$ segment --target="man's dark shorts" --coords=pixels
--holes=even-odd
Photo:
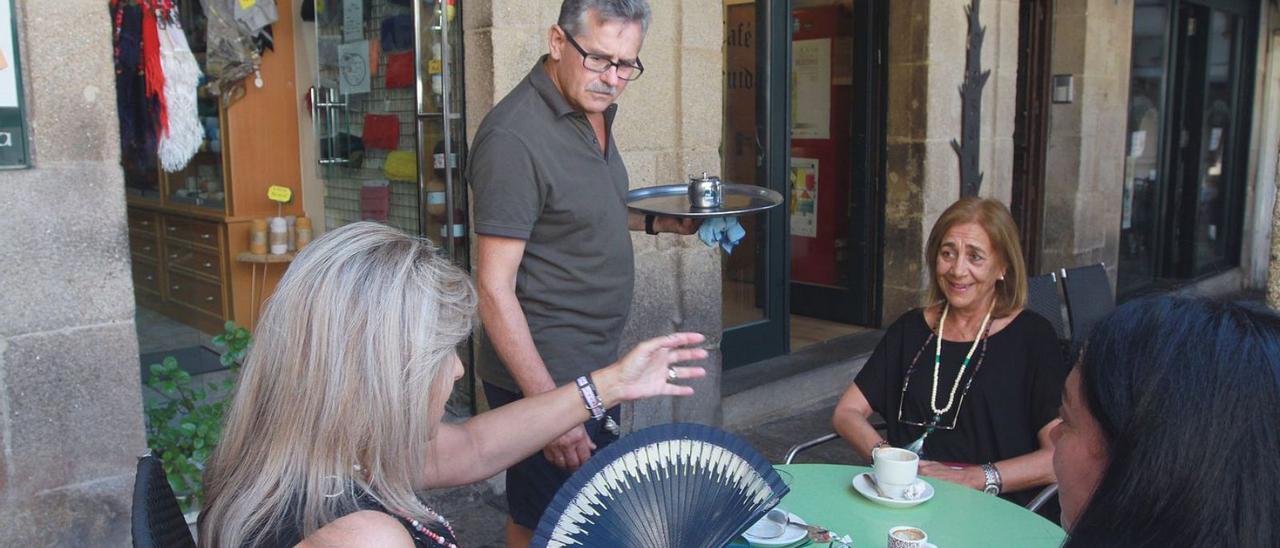
[[[516,464],[506,471],[506,495],[508,511],[514,522],[535,531],[542,515],[560,487],[573,474],[550,463],[540,450],[532,456]],[[522,398],[521,394],[512,392],[485,382],[483,386],[490,408],[497,408]],[[587,433],[599,451],[618,438],[603,428],[604,421],[588,420],[584,424]],[[620,407],[616,406],[607,412],[615,421],[620,423]]]

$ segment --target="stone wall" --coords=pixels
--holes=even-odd
[[[627,165],[632,188],[686,181],[689,174],[721,171],[719,151],[722,123],[722,4],[720,0],[652,1],[653,17],[641,54],[647,68],[642,78],[630,84],[619,102],[619,114],[614,127],[618,146]],[[636,261],[636,285],[631,318],[624,336],[624,349],[642,339],[678,330],[705,332],[717,348],[721,331],[720,252],[708,248],[695,238],[633,233]],[[482,0],[469,3],[464,13],[468,137],[473,136],[484,115],[524,77],[547,48],[548,32],[559,16],[560,0],[521,1]],[[693,384],[699,395],[689,399],[648,401],[636,405],[629,417],[635,428],[674,419],[711,423],[719,422],[719,354],[714,352],[707,364],[709,378]]]
[[[1116,271],[1123,184],[1133,9],[1133,0],[1058,0],[1055,5],[1053,24],[1052,74],[1071,74],[1074,78],[1075,97],[1071,104],[1051,104],[1049,119],[1049,143],[1047,148],[1042,259],[1042,271],[1051,271],[1066,267],[1105,262],[1114,288]]]
[[[924,247],[933,222],[960,195],[959,162],[950,142],[961,135],[961,102],[958,89],[964,77],[968,22],[964,11],[970,0],[896,0],[889,4],[887,163],[883,301],[882,321],[887,325],[905,311],[920,305],[928,273],[924,261]],[[983,0],[979,11],[980,23],[987,28],[982,53],[982,69],[992,71],[982,95],[980,170],[984,173],[981,195],[1008,201],[1011,194],[1012,162],[1012,138],[1015,118],[1018,34],[1018,0]]]
[[[16,9],[33,169],[0,173],[0,300],[0,478],[0,546],[36,546],[127,545],[135,458],[145,451],[123,182],[120,168],[109,13],[101,0],[63,0],[55,2],[17,2]]]

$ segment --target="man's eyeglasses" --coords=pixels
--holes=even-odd
[[[637,80],[645,69],[638,58],[634,64],[627,62],[615,62],[601,56],[587,52],[568,32],[561,29],[569,43],[578,51],[583,58],[583,65],[587,70],[598,73],[605,73],[612,67],[616,68],[617,75],[621,80],[632,81]]]

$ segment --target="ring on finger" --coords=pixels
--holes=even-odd
[[[672,383],[679,380],[679,375],[675,368],[671,366],[668,366],[667,373],[667,382]]]

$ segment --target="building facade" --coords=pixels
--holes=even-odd
[[[778,190],[787,204],[766,215],[741,217],[748,236],[730,255],[690,237],[633,235],[638,279],[625,344],[674,330],[703,331],[713,352],[695,398],[637,404],[628,415],[630,428],[668,420],[720,422],[723,378],[780,355],[822,359],[821,343],[867,334],[921,303],[926,273],[924,242],[937,215],[961,195],[961,179],[980,172],[979,194],[1010,203],[1034,274],[1104,262],[1119,298],[1189,289],[1221,294],[1265,288],[1270,267],[1280,132],[1280,8],[1273,0],[654,0],[654,17],[641,55],[647,71],[623,96],[615,132],[634,187],[681,183],[702,171]],[[112,545],[126,542],[132,457],[145,452],[133,320],[150,307],[194,328],[229,319],[249,326],[282,269],[244,259],[252,219],[282,213],[309,217],[318,232],[360,219],[376,219],[437,240],[460,265],[471,266],[465,148],[484,114],[520,80],[542,53],[560,1],[332,2],[308,21],[294,0],[278,0],[277,49],[263,56],[264,87],[247,86],[243,99],[210,115],[227,145],[205,170],[144,185],[120,167],[111,67],[111,23],[102,2],[15,3],[31,169],[0,173],[0,208],[8,266],[0,277],[6,319],[0,329],[0,544],[78,544],[61,532],[78,531]],[[295,198],[281,210],[258,195],[271,183],[292,188]],[[410,38],[383,37],[387,25],[409,25]],[[844,390],[836,382],[808,395],[818,400]],[[55,223],[42,213],[69,209],[81,212]],[[210,292],[194,294],[173,280],[193,280]],[[65,71],[65,59],[84,59],[84,70]],[[458,409],[482,404],[462,390]],[[965,171],[953,140],[971,162]],[[204,272],[189,257],[208,257]]]

